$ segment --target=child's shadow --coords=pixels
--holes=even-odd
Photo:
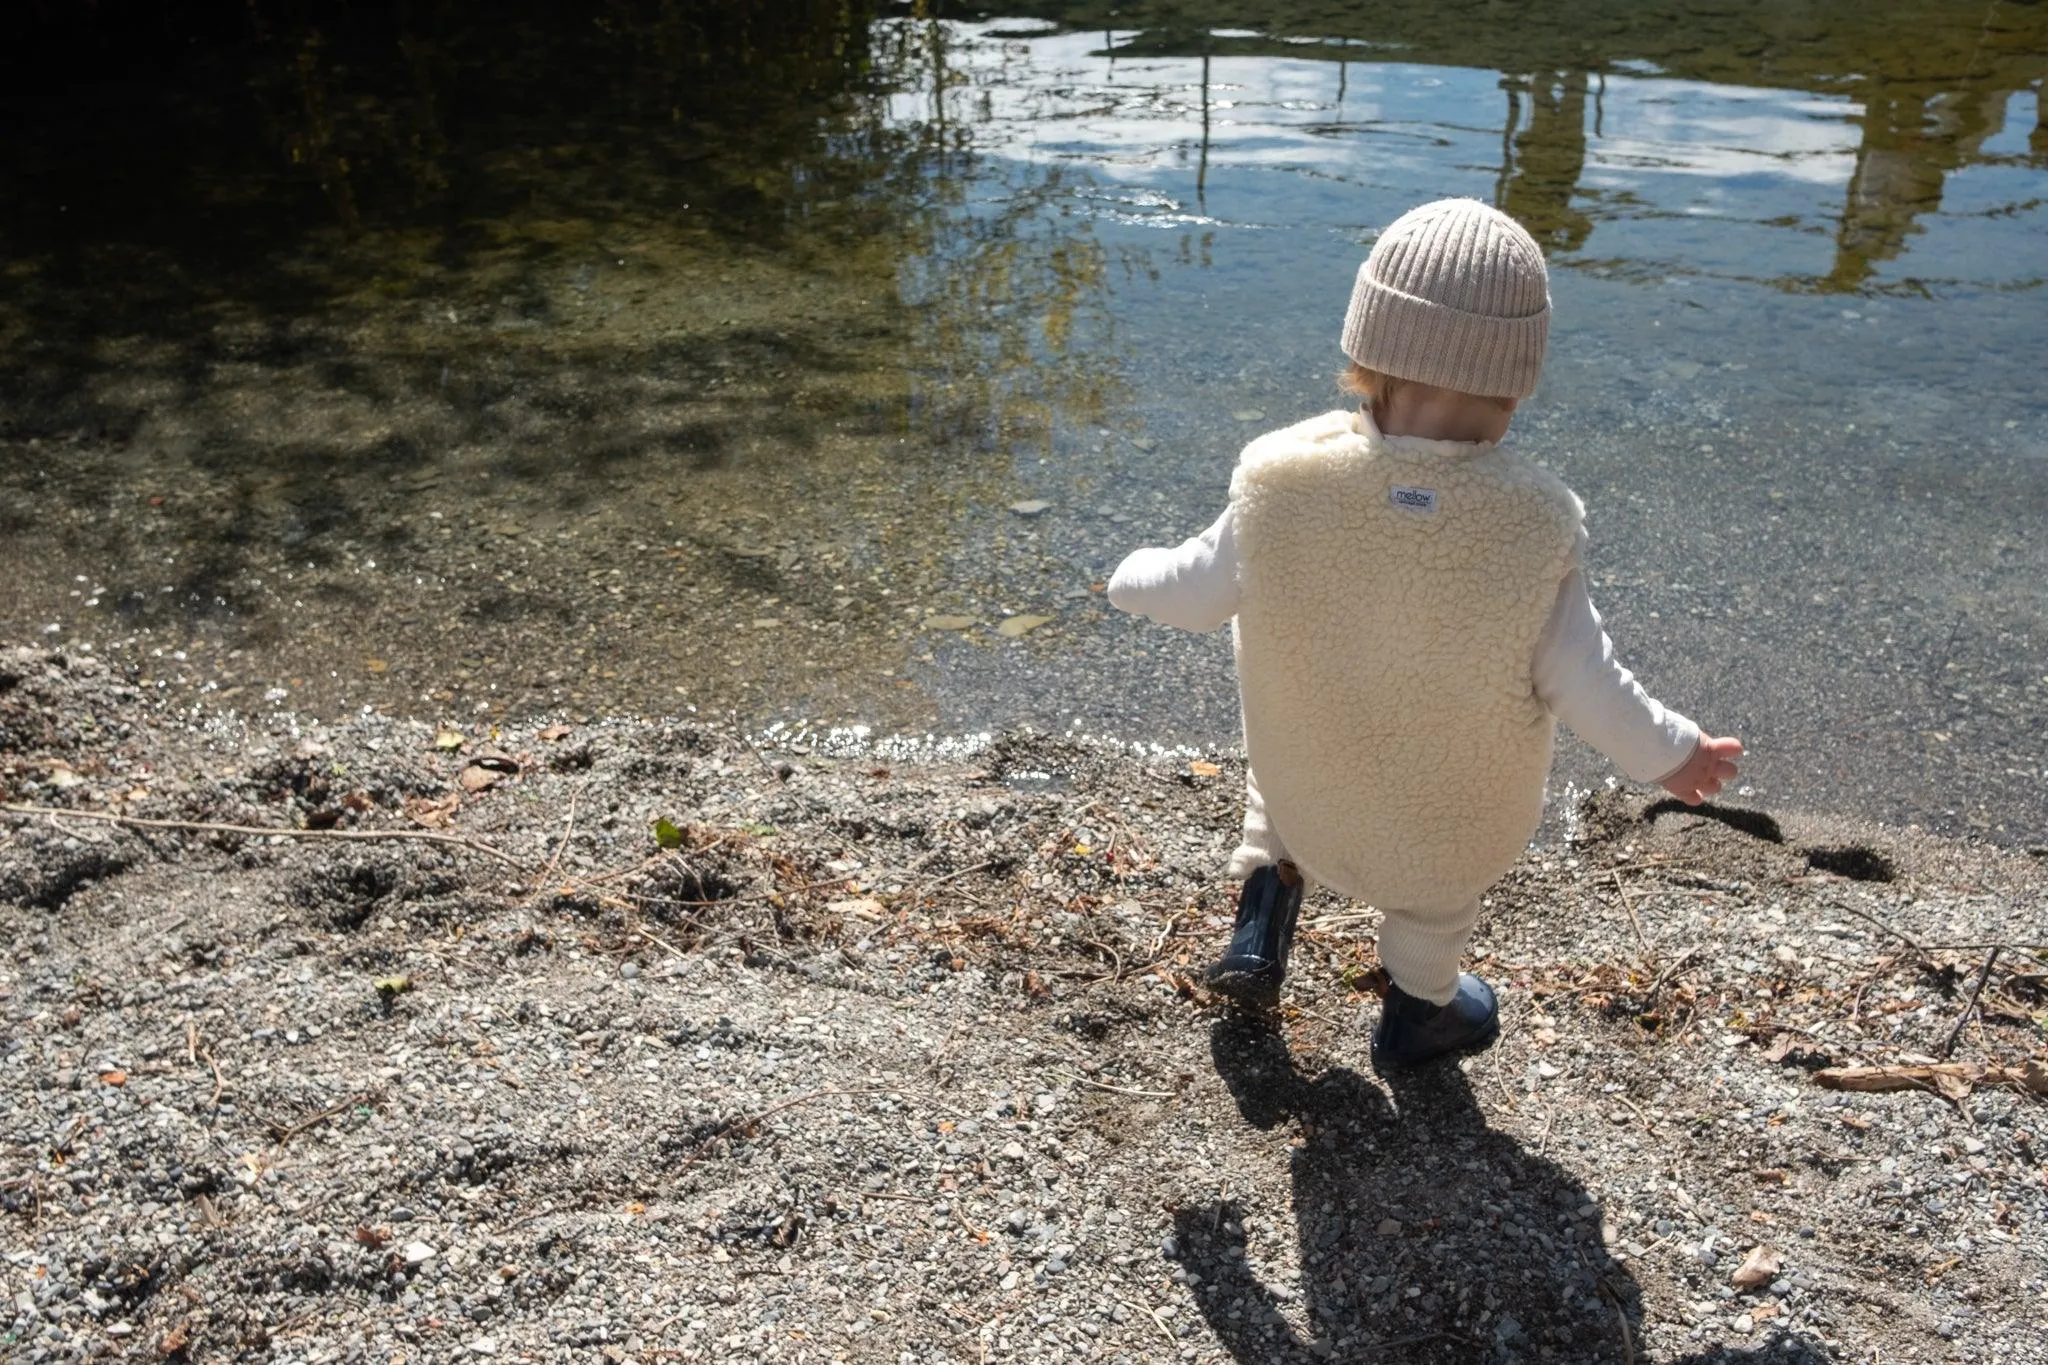
[[[1245,1120],[1264,1131],[1298,1121],[1301,1140],[1290,1149],[1300,1281],[1263,1284],[1246,1261],[1277,1256],[1269,1234],[1248,1247],[1237,1200],[1179,1208],[1175,1238],[1200,1308],[1221,1343],[1241,1362],[1377,1360],[1397,1345],[1403,1361],[1641,1359],[1641,1296],[1632,1275],[1603,1247],[1599,1213],[1582,1213],[1594,1199],[1569,1172],[1486,1125],[1465,1075],[1452,1065],[1388,1078],[1392,1095],[1344,1067],[1306,1076],[1277,1032],[1257,1022],[1231,1017],[1212,1030],[1212,1055]],[[1818,1361],[1822,1358],[1792,1338],[1766,1343],[1771,1359]],[[1755,1358],[1710,1351],[1689,1360]]]

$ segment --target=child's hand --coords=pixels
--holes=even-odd
[[[1712,737],[1703,732],[1691,758],[1679,769],[1661,781],[1660,785],[1686,804],[1695,805],[1718,793],[1724,783],[1734,778],[1738,771],[1734,759],[1745,751],[1740,740],[1733,737]]]

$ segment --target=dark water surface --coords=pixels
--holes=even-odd
[[[1510,439],[1562,472],[1590,504],[1595,595],[1627,657],[1667,701],[1751,743],[1750,798],[2041,843],[2048,835],[2048,121],[2048,4],[1560,3],[1503,20],[1496,4],[1013,5],[1006,14],[817,3],[503,5],[485,20],[335,6],[42,7],[0,43],[0,635],[93,647],[207,708],[385,709],[456,720],[539,712],[714,710],[748,720],[962,731],[1022,723],[1142,740],[1226,741],[1237,727],[1226,639],[1179,636],[1109,612],[1098,587],[1126,548],[1190,535],[1212,519],[1243,441],[1335,403],[1336,335],[1352,274],[1378,227],[1420,199],[1468,193],[1514,212],[1549,251],[1558,317],[1546,379]],[[1599,763],[1570,748],[1567,776],[1599,781]]]

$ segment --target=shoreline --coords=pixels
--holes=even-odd
[[[1350,1359],[1391,1347],[1423,1360],[2035,1359],[2048,1266],[2042,1126],[2048,864],[2025,852],[1843,821],[1752,812],[1716,819],[1619,792],[1591,798],[1569,844],[1534,849],[1490,894],[1473,956],[1503,993],[1505,1038],[1491,1053],[1414,1077],[1371,1075],[1371,910],[1315,894],[1278,1019],[1252,1022],[1215,1007],[1196,979],[1227,931],[1239,768],[1228,756],[1122,755],[1054,738],[997,736],[980,752],[805,754],[699,723],[618,719],[476,731],[361,714],[338,724],[169,714],[93,660],[0,649],[0,801],[216,827],[179,829],[0,812],[0,915],[15,950],[0,982],[9,1017],[1,1194],[7,1339],[30,1361],[151,1352],[168,1358],[643,1359]],[[1868,1094],[1815,1079],[1861,1066],[1918,1088]]]

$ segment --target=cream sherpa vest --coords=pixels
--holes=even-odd
[[[1489,446],[1379,436],[1362,417],[1339,410],[1262,437],[1245,449],[1232,482],[1242,587],[1235,639],[1248,756],[1275,832],[1305,873],[1338,891],[1381,906],[1432,911],[1469,903],[1512,865],[1540,821],[1554,722],[1533,688],[1531,659],[1571,560],[1583,507],[1557,477]]]

